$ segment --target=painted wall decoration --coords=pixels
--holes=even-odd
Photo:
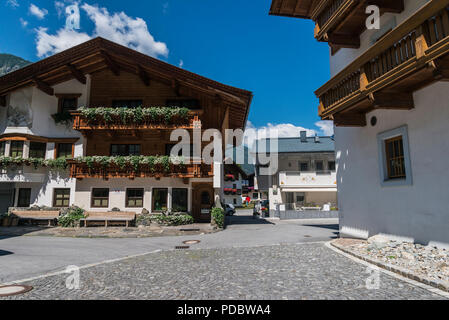
[[[11,97],[9,103],[7,111],[7,126],[16,127],[27,127],[31,129],[33,121],[33,115],[31,107],[32,95],[32,90],[17,90]]]

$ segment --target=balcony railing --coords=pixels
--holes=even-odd
[[[103,166],[99,164],[95,164],[90,166],[88,164],[79,162],[75,160],[68,160],[70,168],[70,174],[71,178],[83,179],[86,178],[98,178],[102,179],[119,178],[126,178],[130,179],[155,177],[154,178],[170,177],[175,178],[196,178],[213,177],[213,166],[202,163],[194,163],[182,165],[170,165],[169,169],[164,168],[162,165],[158,165],[150,167],[149,165],[140,165],[136,168],[129,164],[123,167],[116,165]]]
[[[306,187],[323,188],[336,188],[336,171],[317,171],[315,172],[279,172],[279,183],[281,188],[296,187],[301,187],[308,188]]]
[[[160,129],[191,129],[201,127],[201,121],[200,119],[201,111],[195,111],[189,112],[188,119],[177,119],[176,117],[168,123],[162,120],[154,120],[147,118],[145,118],[137,123],[133,122],[123,123],[123,120],[118,116],[113,116],[106,121],[102,116],[92,120],[82,115],[78,110],[71,113],[73,120],[73,129],[79,131],[102,130],[137,130]]]
[[[447,69],[443,68],[448,64],[443,59],[449,52],[449,0],[442,1],[431,1],[406,21],[392,31],[319,89],[315,93],[320,99],[319,115],[324,119],[332,119],[338,113],[346,109],[350,109],[352,113],[358,113],[363,114],[377,108],[390,108],[409,109],[413,107],[413,102],[410,103],[411,96],[410,92],[431,82],[447,76]],[[385,101],[385,95],[380,98],[375,94],[382,93],[389,93],[390,101]],[[337,126],[339,121],[335,118]],[[401,97],[398,102],[397,96]]]

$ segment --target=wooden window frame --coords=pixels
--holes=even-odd
[[[144,207],[145,189],[143,188],[127,188],[126,191],[125,207],[128,208],[142,208]],[[142,204],[141,206],[135,205],[133,206],[129,205],[129,200],[130,198],[137,199],[141,199],[137,197],[129,197],[129,196],[128,192],[131,190],[137,190],[142,191],[142,195],[141,200],[142,200]]]
[[[113,146],[126,146],[127,151],[127,155],[124,156],[134,156],[130,154],[130,146],[139,146],[139,155],[142,155],[142,145],[140,144],[122,144],[112,143],[114,144],[110,144],[110,155],[111,157],[113,153],[112,150]]]
[[[8,156],[12,157],[13,149],[13,144],[16,143],[22,143],[22,149],[21,154],[22,152],[21,156],[14,156],[17,157],[23,157],[24,155],[24,149],[25,141],[21,140],[12,140],[10,143],[10,147],[9,154]]]
[[[404,152],[404,144],[402,135],[388,139],[384,140],[385,148],[385,157],[387,168],[387,176],[389,180],[402,179],[406,179],[405,157]],[[399,154],[399,156],[395,156],[390,153],[388,146],[392,143],[393,149],[393,154],[396,151],[395,146],[395,141],[399,141],[402,147],[402,154]],[[399,170],[395,169],[390,165],[392,160],[396,161],[400,161],[402,165]]]
[[[83,95],[78,93],[74,93],[72,94],[55,94],[55,95],[58,99],[58,114],[61,114],[63,109],[63,100],[66,99],[76,99],[76,100],[75,104],[77,109],[78,105],[78,99]]]
[[[173,197],[174,191],[179,190],[184,190],[186,191],[187,199],[186,204],[186,208],[185,212],[189,211],[188,210],[189,204],[189,193],[188,188],[173,188],[172,191],[172,198],[171,196],[172,203],[171,207],[173,208],[174,206],[174,195]],[[184,212],[183,210],[182,212]]]
[[[110,189],[108,188],[92,188],[91,191],[91,208],[109,208],[110,202]],[[105,197],[94,197],[94,191],[96,190],[107,190],[107,198]],[[106,199],[107,199],[107,204],[105,207],[104,205],[96,206],[94,204],[94,200],[96,200],[99,199],[102,201]]]
[[[71,144],[72,146],[72,151],[71,156],[72,160],[74,158],[75,144],[73,143],[59,142],[61,143],[55,143],[54,158],[54,159],[58,159],[59,148],[60,144],[68,144],[66,145]],[[67,158],[65,159],[69,159],[71,158]]]
[[[41,144],[45,146],[44,149],[44,154],[42,158],[43,159],[47,158],[46,157],[47,144],[45,142],[31,141],[29,143],[29,158],[35,158],[37,157],[32,157],[31,153],[32,151],[32,147],[31,149],[32,144]]]
[[[31,195],[32,189],[30,188],[19,188],[18,191],[17,203],[17,207],[22,208],[29,208],[31,205]],[[20,204],[21,196],[21,192],[27,190],[25,191],[29,191],[29,198],[28,205],[22,205]]]
[[[155,190],[166,190],[167,192],[166,203],[166,207],[168,211],[168,204],[169,206],[168,199],[168,188],[153,188],[152,191],[152,204],[151,202],[152,208],[152,212],[162,212],[165,210],[156,210],[155,207],[155,201],[156,197],[154,196]]]
[[[380,133],[377,135],[378,151],[379,170],[380,178],[380,183],[382,187],[400,187],[409,186],[413,185],[413,181],[412,166],[409,143],[408,130],[408,125],[403,125],[403,126]],[[403,149],[405,177],[401,178],[391,179],[388,170],[386,145],[385,141],[396,138],[396,139],[402,137],[402,147]]]
[[[56,208],[65,208],[70,207],[70,197],[71,189],[69,188],[55,188],[53,191],[53,207]],[[65,205],[58,206],[56,203],[57,199],[56,197],[56,193],[59,191],[67,191],[67,190],[69,191],[68,196],[68,206],[63,206]],[[64,201],[65,197],[64,199],[63,197],[63,203]]]

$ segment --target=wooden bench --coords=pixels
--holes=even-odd
[[[111,224],[115,225],[120,224],[125,224],[126,227],[129,227],[129,223],[135,221],[136,217],[136,212],[86,212],[86,218],[80,220],[80,226],[88,227],[89,224],[94,223],[102,223],[106,227],[110,226]]]
[[[48,222],[48,226],[56,225],[57,224],[57,220],[61,212],[57,211],[17,211],[13,210],[15,211],[11,211],[11,214],[19,218],[19,221],[23,220],[28,221],[31,223],[44,221]]]

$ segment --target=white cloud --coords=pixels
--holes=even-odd
[[[85,33],[80,33],[76,31],[72,30],[60,29],[55,35],[51,35],[47,33],[48,28],[38,28],[37,31],[37,56],[42,57],[63,51],[71,47],[75,46],[79,44],[87,41],[91,39],[91,37]]]
[[[181,59],[179,62],[178,66],[180,67],[178,68],[183,68],[184,64],[184,61]]]
[[[311,129],[286,123],[282,124],[273,124],[269,123],[265,126],[255,127],[249,120],[245,132],[245,139],[244,144],[251,148],[252,148],[254,141],[265,138],[274,138],[299,137],[301,131],[306,131],[308,136],[322,135],[329,136],[333,135],[333,123],[330,121],[320,121],[315,124],[319,129]]]
[[[44,9],[42,9],[33,4],[31,4],[29,8],[29,13],[35,16],[39,19],[41,20],[48,14],[48,10]]]
[[[333,121],[320,121],[314,124],[320,128],[321,132],[326,136],[330,136],[334,135],[334,128]]]
[[[147,23],[143,19],[130,17],[123,12],[110,14],[106,8],[102,8],[84,3],[81,7],[92,21],[96,25],[92,34],[83,33],[72,30],[60,29],[53,35],[49,34],[47,28],[41,28],[37,30],[37,49],[39,57],[45,57],[59,52],[95,37],[102,37],[143,53],[154,57],[161,56],[168,56],[168,49],[165,43],[156,41],[149,31]],[[57,1],[54,5],[62,11],[61,1]]]
[[[103,37],[143,53],[153,56],[168,56],[168,49],[165,43],[155,41],[154,37],[149,32],[147,24],[143,19],[139,18],[134,19],[128,16],[124,12],[116,13],[110,15],[107,9],[89,5],[90,4],[82,4],[82,9],[85,10],[89,17],[95,24],[95,36]]]
[[[11,7],[16,8],[20,6],[19,2],[16,0],[7,0],[7,5],[9,5]]]
[[[27,27],[28,25],[28,21],[27,21],[22,18],[18,19],[20,20],[20,22],[23,27]]]

